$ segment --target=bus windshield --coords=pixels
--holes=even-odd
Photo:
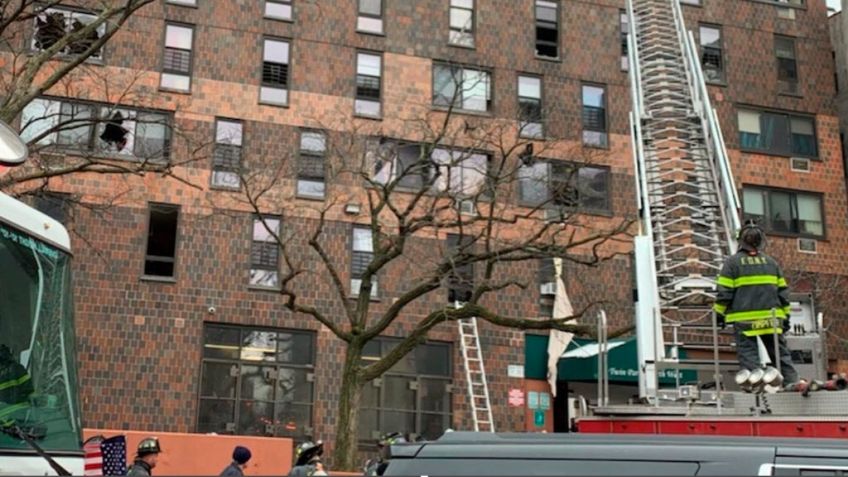
[[[31,437],[39,446],[48,451],[79,451],[81,447],[81,430],[79,410],[77,372],[75,362],[75,340],[70,282],[70,255],[65,252],[0,221],[0,426],[7,429],[17,426]],[[30,448],[22,439],[2,433],[0,437],[0,455],[6,450],[22,450]]]

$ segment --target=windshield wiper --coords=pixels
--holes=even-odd
[[[44,435],[37,435],[30,430],[29,432],[25,431],[19,426],[16,423],[8,426],[0,426],[0,432],[13,437],[19,438],[26,442],[40,457],[44,458],[55,472],[60,476],[71,476],[72,474],[58,463],[34,441],[34,438],[42,438]]]

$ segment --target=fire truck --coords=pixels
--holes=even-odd
[[[609,405],[606,369],[601,369],[598,404],[590,409],[583,405],[583,416],[575,420],[578,431],[590,433],[703,434],[750,436],[848,437],[848,394],[843,380],[829,382],[821,392],[781,392],[761,386],[758,393],[735,390],[735,384],[750,384],[744,375],[735,383],[736,359],[722,359],[721,349],[731,349],[710,308],[715,299],[717,277],[725,257],[736,251],[735,233],[740,227],[740,204],[716,111],[712,107],[694,35],[687,30],[678,0],[628,0],[627,15],[629,20],[628,47],[632,109],[630,118],[637,196],[640,214],[639,233],[634,242],[637,293],[636,332],[639,378],[639,399],[629,404]],[[825,381],[824,333],[821,314],[816,314],[810,297],[800,296],[794,304],[787,339],[801,373],[806,379]],[[659,377],[668,371],[695,370],[709,382],[661,387]],[[604,367],[603,351],[599,356],[600,368]],[[777,339],[766,334],[758,339]],[[700,358],[691,351],[701,349]],[[764,376],[750,377],[752,383]]]
[[[70,270],[71,256],[69,233],[59,222],[13,198],[0,192],[0,475],[83,475],[82,435],[75,350],[75,338]],[[23,163],[28,155],[26,146],[12,129],[0,121],[0,170]]]

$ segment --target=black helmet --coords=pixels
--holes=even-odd
[[[137,453],[139,457],[151,454],[157,454],[161,452],[161,448],[159,444],[158,438],[154,437],[147,437],[138,443]]]
[[[306,465],[316,457],[323,455],[323,442],[319,440],[316,442],[307,441],[297,447],[295,454],[296,461],[294,466],[299,466]]]
[[[765,240],[765,234],[762,228],[757,224],[756,220],[748,219],[737,232],[736,239],[745,243],[755,248],[759,248]]]

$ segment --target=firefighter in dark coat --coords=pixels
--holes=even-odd
[[[759,356],[758,336],[762,336],[772,364],[779,359],[784,383],[790,386],[799,381],[798,375],[792,364],[791,354],[787,347],[783,332],[788,329],[790,308],[788,285],[777,262],[761,251],[765,236],[763,231],[754,221],[747,221],[738,234],[739,246],[738,252],[726,260],[717,280],[718,291],[714,307],[719,325],[723,328],[727,322],[734,325],[736,336],[737,355],[741,369],[752,371],[762,367]],[[773,333],[778,333],[778,350],[774,349]]]

